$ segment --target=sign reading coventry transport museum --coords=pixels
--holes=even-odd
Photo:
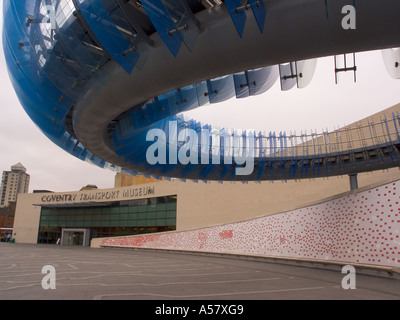
[[[155,194],[155,186],[143,186],[120,190],[96,190],[72,193],[51,194],[46,194],[41,197],[41,203],[63,203],[85,201],[93,201],[126,199],[130,199],[138,197],[153,195]]]

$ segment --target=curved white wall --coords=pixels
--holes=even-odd
[[[367,264],[394,267],[400,267],[400,180],[376,188],[342,197],[322,203],[283,213],[231,224],[188,231],[104,239],[100,242],[102,246],[115,246],[169,249],[240,254],[333,261]]]

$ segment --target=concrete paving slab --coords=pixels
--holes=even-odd
[[[346,275],[337,270],[329,270],[231,258],[220,256],[187,254],[175,252],[152,251],[108,248],[96,249],[85,247],[68,247],[52,245],[35,245],[8,243],[0,243],[0,300],[209,300],[305,300],[309,299],[316,300],[400,300],[400,280],[355,273],[355,289],[343,289],[342,280]],[[55,289],[43,288],[52,284],[51,272],[42,273],[43,266],[53,266],[55,274],[54,281]]]

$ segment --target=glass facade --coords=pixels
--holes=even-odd
[[[110,202],[105,204],[97,203],[90,206],[68,207],[42,207],[39,226],[38,243],[46,243],[55,244],[59,238],[61,238],[63,228],[83,228],[90,229],[90,239],[95,238],[131,235],[176,230],[177,195],[171,196],[167,196],[143,199]]]

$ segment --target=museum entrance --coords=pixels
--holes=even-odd
[[[118,201],[103,203],[99,202],[87,203],[80,203],[42,206],[40,216],[38,235],[37,243],[68,245],[82,245],[82,232],[87,232],[83,234],[84,242],[83,246],[89,246],[92,238],[116,237],[140,234],[171,231],[176,230],[177,210],[177,195],[169,195],[151,198]]]

